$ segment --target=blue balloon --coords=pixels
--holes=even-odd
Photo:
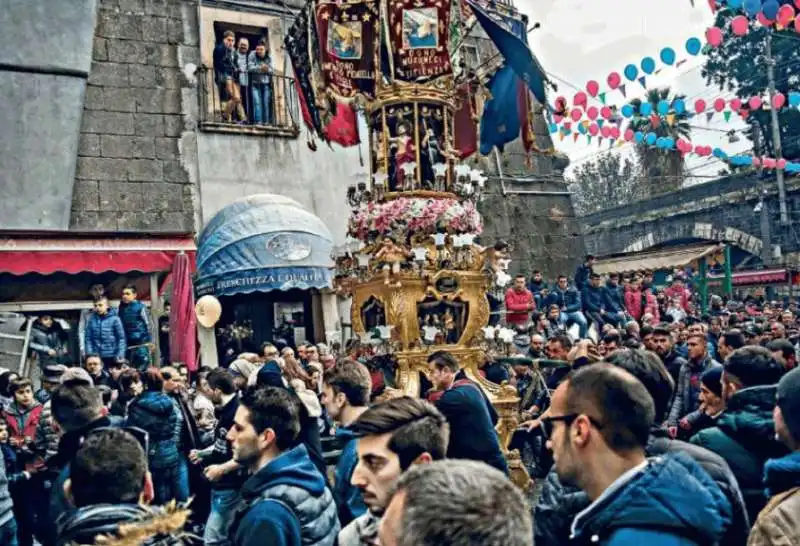
[[[625,118],[629,118],[633,116],[634,114],[634,110],[633,106],[629,104],[625,104],[621,109],[621,113]]]
[[[660,58],[664,63],[668,65],[672,65],[676,60],[676,52],[671,48],[667,47],[662,49],[660,53]]]
[[[668,114],[670,107],[670,106],[669,102],[665,100],[661,100],[657,105],[657,110],[659,114],[664,115]]]
[[[789,95],[788,99],[789,105],[794,107],[799,106],[800,106],[800,93],[796,92],[790,92]]]
[[[641,144],[644,140],[645,136],[641,131],[637,131],[634,136],[634,139],[636,142]]]
[[[686,45],[686,49],[689,54],[693,56],[699,54],[702,49],[702,43],[698,38],[694,37],[687,40]]]
[[[682,114],[686,111],[685,102],[683,99],[676,99],[673,103],[673,108],[676,114]]]
[[[655,71],[656,65],[655,61],[650,57],[644,57],[641,62],[641,68],[643,72],[647,74],[651,74]]]
[[[668,149],[673,149],[675,146],[675,140],[671,137],[666,137],[665,140],[665,147]]]
[[[712,152],[712,154],[714,157],[721,158],[724,152],[719,148],[714,148]]]
[[[746,12],[749,16],[754,17],[760,12],[762,8],[762,4],[761,0],[744,0],[744,8]]]
[[[727,0],[727,5],[732,9],[740,9],[743,3],[743,0]]]
[[[643,102],[640,106],[640,114],[644,116],[648,116],[652,114],[652,105],[648,102]]]
[[[753,160],[752,156],[744,156],[743,159],[743,164],[746,165],[751,165],[753,164]]]
[[[549,126],[549,130],[551,134],[554,134],[558,132],[558,128],[557,124],[553,123],[550,123]]]
[[[636,66],[632,64],[630,64],[625,67],[624,72],[625,77],[630,81],[634,81],[638,75],[638,70]]]
[[[765,16],[769,19],[773,21],[777,19],[777,15],[780,8],[780,5],[777,0],[766,0],[763,5],[763,12]]]
[[[652,145],[656,143],[658,136],[654,133],[651,132],[646,134],[646,140],[647,144]]]

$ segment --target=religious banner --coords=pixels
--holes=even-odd
[[[442,0],[385,0],[387,28],[386,36],[387,46],[390,52],[389,59],[394,79],[407,82],[425,83],[440,77],[452,75],[452,66],[448,50],[451,8],[450,3]]]
[[[316,90],[312,76],[312,61],[309,53],[311,44],[309,31],[313,31],[313,25],[310,25],[309,4],[307,4],[298,14],[284,41],[288,55],[292,64],[295,77],[295,86],[297,90],[304,121],[309,129],[321,135],[323,126],[320,113],[317,107]]]
[[[348,100],[360,94],[370,99],[374,99],[375,95],[377,57],[380,44],[380,29],[379,8],[376,0],[369,0],[344,2],[319,0],[316,5],[315,17],[321,56],[321,68],[328,91],[337,98]]]

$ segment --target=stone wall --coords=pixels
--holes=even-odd
[[[197,3],[190,0],[99,0],[92,61],[86,92],[80,135],[70,229],[86,231],[131,231],[191,233],[194,229],[195,189],[181,155],[181,137],[185,129],[183,88],[190,88],[181,67],[199,60],[196,17]],[[195,101],[196,95],[185,93]]]

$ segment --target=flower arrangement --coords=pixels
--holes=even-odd
[[[479,235],[482,231],[482,220],[473,202],[461,202],[453,198],[437,199],[410,197],[402,197],[390,201],[378,203],[372,202],[364,204],[351,215],[347,234],[360,240],[365,241],[377,234],[396,233],[404,238],[408,234],[432,234],[438,231],[445,231],[452,234],[473,233]]]

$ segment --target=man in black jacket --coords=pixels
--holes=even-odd
[[[662,324],[654,328],[652,333],[655,352],[660,358],[673,380],[674,384],[677,384],[681,368],[687,361],[674,350],[673,338],[668,327]]]
[[[679,451],[684,452],[695,460],[715,481],[732,505],[733,511],[732,525],[726,530],[722,543],[728,546],[742,546],[746,544],[750,526],[742,495],[736,480],[724,459],[705,449],[680,441],[669,439],[665,431],[657,428],[652,431],[646,450],[648,457]],[[544,545],[565,544],[569,541],[571,525],[576,515],[590,505],[590,499],[584,492],[561,483],[555,471],[551,470],[541,491],[535,510],[535,543]],[[619,350],[609,357],[609,362],[623,368],[641,381],[654,400],[656,413],[655,423],[663,422],[668,409],[674,384],[664,365],[651,352],[635,349]]]

